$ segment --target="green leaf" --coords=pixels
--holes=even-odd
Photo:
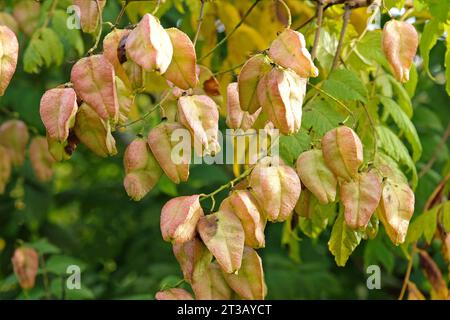
[[[412,118],[413,114],[413,108],[411,99],[409,94],[405,87],[392,76],[387,74],[386,77],[388,78],[392,85],[396,98],[397,101],[399,105],[409,118]]]
[[[159,181],[157,185],[159,190],[163,193],[170,196],[174,197],[178,195],[176,184],[171,181],[166,175],[163,175]]]
[[[412,157],[414,162],[416,162],[420,159],[422,152],[422,146],[415,127],[409,118],[395,101],[389,98],[381,96],[380,101],[383,105],[387,114],[391,116],[393,120],[405,136],[405,137],[410,144],[412,148]]]
[[[53,64],[57,66],[62,64],[64,57],[64,48],[56,33],[51,28],[44,28],[35,32],[24,54],[24,71],[30,73],[39,73],[42,68],[51,66]]]
[[[291,226],[292,220],[292,216],[287,220],[286,220],[283,226],[283,231],[281,240],[281,244],[287,247],[289,256],[292,260],[299,263],[301,262],[300,251],[300,244],[299,239],[297,235],[296,229],[292,230]]]
[[[40,239],[30,244],[28,244],[32,247],[37,250],[39,254],[56,254],[60,252],[60,249],[49,242],[48,241],[47,239]]]
[[[299,217],[299,225],[300,229],[303,233],[309,237],[314,239],[318,237],[326,228],[329,222],[333,217],[335,210],[335,204],[329,204],[325,205],[321,204],[315,196],[311,195],[310,200],[310,206],[312,206],[311,210],[312,214],[310,218],[303,217]]]
[[[66,275],[67,269],[70,265],[75,265],[79,267],[81,271],[85,269],[86,266],[85,263],[75,258],[63,255],[52,255],[46,262],[46,268],[48,272],[53,273],[59,275]]]
[[[364,251],[364,264],[366,268],[370,265],[376,265],[380,264],[384,266],[389,273],[392,273],[395,263],[395,259],[393,254],[389,247],[385,244],[380,236],[379,236],[372,240],[367,242]]]
[[[345,116],[338,112],[329,102],[329,100],[318,99],[314,99],[303,108],[303,113],[302,126],[308,131],[311,127],[314,132],[322,136],[327,132],[332,129],[338,126],[345,118]]]
[[[441,214],[442,224],[444,228],[447,233],[450,233],[450,201],[446,201],[442,206]]]
[[[405,88],[410,98],[414,97],[416,90],[418,82],[418,76],[417,69],[414,63],[412,65],[410,69],[410,76],[408,81],[404,84],[404,88]]]
[[[76,29],[69,29],[66,22],[68,18],[68,16],[66,12],[62,10],[56,10],[53,16],[51,25],[53,30],[57,33],[61,40],[66,46],[70,48],[74,48],[78,55],[83,55],[85,50],[83,41],[80,30]]]
[[[334,255],[337,266],[345,266],[348,259],[351,254],[359,244],[361,240],[360,234],[356,231],[351,229],[346,225],[343,212],[341,212],[337,218],[333,226],[330,239],[328,243],[328,247],[331,253]]]
[[[445,65],[446,69],[445,73],[446,79],[446,90],[448,95],[450,95],[450,36],[448,35],[450,31],[450,27],[448,24],[446,27],[447,32],[446,43]]]
[[[367,90],[366,88],[357,75],[356,75],[351,71],[347,69],[339,69],[332,72],[329,78],[323,83],[322,89],[339,100],[358,101],[365,103],[367,102]]]
[[[423,234],[425,239],[427,243],[430,243],[436,231],[437,225],[437,219],[438,213],[441,208],[441,206],[439,205],[426,212],[422,213],[424,217],[422,221],[423,225]]]
[[[296,134],[289,136],[281,136],[279,140],[279,149],[280,155],[284,161],[290,164],[294,164],[300,154],[301,153],[310,148],[311,143],[311,139],[307,132],[302,129]]]
[[[430,58],[430,52],[432,48],[436,45],[438,39],[443,32],[443,24],[437,19],[432,19],[427,23],[425,25],[421,37],[419,47],[425,70],[431,79],[435,79],[431,73],[429,68]]]

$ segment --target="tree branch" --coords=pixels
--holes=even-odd
[[[316,15],[317,17],[317,27],[314,40],[313,46],[311,52],[311,57],[313,61],[316,57],[318,46],[319,45],[321,29],[323,21],[323,15],[324,11],[323,0],[318,0],[317,3]]]
[[[343,23],[340,36],[338,45],[333,61],[332,65],[331,70],[332,71],[338,66],[343,45],[345,37],[345,35],[348,25],[351,13],[352,8],[349,4],[345,4],[345,11],[343,17]]]
[[[199,17],[198,24],[195,36],[193,42],[194,48],[196,44],[199,36],[200,32],[204,17],[204,8],[206,0],[201,0],[200,16]]]

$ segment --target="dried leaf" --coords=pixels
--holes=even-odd
[[[447,300],[449,294],[445,279],[444,279],[442,274],[434,260],[431,258],[427,252],[423,250],[419,250],[420,265],[426,277],[430,283],[432,288],[431,293],[431,298],[434,300]]]

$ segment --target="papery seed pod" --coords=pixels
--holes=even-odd
[[[441,272],[437,264],[436,263],[425,250],[419,250],[420,266],[431,285],[431,298],[434,300],[447,300],[449,292],[446,283],[446,281]]]
[[[0,25],[2,26],[6,26],[17,35],[19,32],[19,27],[17,22],[13,16],[7,12],[0,12]]]
[[[240,106],[238,88],[238,83],[234,82],[229,84],[227,88],[227,114],[226,123],[229,128],[234,129],[241,129],[245,131],[251,128],[255,122],[259,115],[262,109],[259,109],[252,115],[248,112],[242,110]]]
[[[131,87],[129,80],[121,61],[120,62],[119,54],[118,50],[122,40],[128,36],[131,31],[130,29],[114,29],[107,35],[106,35],[103,41],[103,54],[106,59],[113,65],[115,72],[116,76],[120,78],[127,87]]]
[[[124,186],[127,193],[133,200],[138,201],[142,199],[156,184],[159,180],[163,172],[157,161],[151,152],[146,139],[141,138],[137,138],[130,143],[125,151],[123,160],[125,171]]]
[[[19,46],[17,38],[15,34],[11,29],[6,26],[0,26],[0,49],[1,47],[0,56],[0,96],[3,96],[14,74],[16,69],[18,56]]]
[[[192,283],[193,278],[195,274],[202,274],[210,264],[212,259],[212,254],[210,252],[199,238],[196,237],[192,240],[184,243],[178,244],[177,243],[173,244],[173,252],[177,260],[181,267],[183,274],[184,278],[188,283]]]
[[[228,284],[242,299],[249,300],[264,300],[266,293],[266,285],[265,285],[263,268],[261,259],[255,250],[245,246],[243,255],[241,268],[237,274],[224,274],[225,279]]]
[[[418,34],[414,26],[406,22],[394,20],[390,20],[385,24],[383,29],[382,44],[383,50],[392,69],[397,80],[403,83],[409,81],[409,71],[413,62],[413,60],[417,50],[419,41]]]
[[[9,120],[0,125],[0,145],[4,146],[8,151],[12,165],[15,166],[20,166],[23,164],[25,157],[25,153],[29,138],[28,128],[24,122],[20,120]]]
[[[358,174],[352,181],[344,181],[340,186],[340,196],[345,208],[344,215],[346,224],[351,228],[355,229],[364,228],[367,226],[372,215],[378,206],[381,196],[381,182],[379,176],[371,171]]]
[[[257,90],[258,98],[264,112],[267,114],[268,118],[281,133],[285,135],[289,135],[297,132],[301,128],[302,110],[302,106],[306,91],[307,78],[301,78],[293,72],[288,70],[282,70],[278,68],[274,68],[260,80]]]
[[[111,156],[117,154],[116,144],[111,132],[111,127],[108,121],[106,122],[100,118],[94,109],[84,102],[80,107],[76,117],[74,131],[79,141],[95,154],[101,157]]]
[[[210,263],[203,273],[199,273],[194,276],[192,283],[192,288],[195,294],[196,300],[227,300],[231,299],[233,295],[233,291],[228,285],[225,280],[221,269],[216,261],[211,263]]]
[[[150,14],[145,14],[134,30],[129,35],[126,42],[126,52],[129,57],[146,71],[150,72],[155,71],[161,74],[164,74],[168,68],[172,60],[173,54],[173,48],[170,37],[164,28],[162,27],[157,18]]]
[[[102,55],[93,55],[79,60],[73,67],[71,73],[71,81],[78,96],[95,110],[102,119],[106,121],[111,121],[114,125],[118,120],[119,108],[115,80],[115,72],[112,64]]]
[[[247,111],[251,114],[255,113],[261,106],[261,105],[258,99],[257,90],[258,84],[261,78],[272,69],[269,60],[262,54],[257,54],[251,58],[244,64],[238,77],[238,86],[240,106],[243,111]]]
[[[189,168],[191,157],[191,138],[189,132],[181,124],[174,122],[163,122],[155,127],[149,132],[148,139],[148,143],[155,157],[167,176],[176,184],[187,181],[189,176]],[[184,141],[178,142],[177,138],[179,137],[183,138],[186,133],[189,137],[189,141]],[[179,145],[181,149],[174,149]],[[187,145],[190,148],[182,148]]]
[[[137,90],[144,88],[145,84],[145,71],[137,64],[133,61],[132,60],[128,60],[122,64],[122,66],[129,80],[132,89]]]
[[[132,106],[133,106],[135,99],[135,95],[123,82],[119,77],[116,77],[116,87],[118,99],[119,109],[119,113],[118,124],[121,125],[125,124],[128,119],[129,114]]]
[[[240,269],[245,239],[245,235],[243,227],[238,217],[230,211],[219,211],[215,213],[201,217],[198,223],[197,228],[201,238],[207,247],[215,257],[222,270],[227,273],[233,273]]]
[[[306,47],[305,39],[302,33],[289,29],[285,29],[271,44],[268,54],[273,61],[282,67],[291,69],[302,78],[317,77],[319,73],[312,60],[311,56]]]
[[[289,218],[299,198],[301,190],[301,185],[299,177],[293,168],[282,164],[278,164],[277,158],[267,157],[261,160],[255,167],[252,172],[250,178],[250,185],[252,193],[257,200],[260,208],[264,211],[266,216],[269,221],[279,222],[284,221]]]
[[[205,215],[199,201],[200,195],[193,195],[191,196],[185,196],[173,198],[166,203],[162,209],[160,221],[161,232],[164,240],[175,243],[183,243],[192,240],[196,234],[196,228],[198,220]]]
[[[106,0],[73,0],[74,5],[78,6],[80,10],[80,17],[81,27],[84,33],[95,33],[99,25],[100,19],[101,14],[102,16],[103,9],[106,3]]]
[[[16,249],[12,258],[13,269],[16,276],[22,289],[28,290],[34,287],[36,275],[37,275],[39,263],[38,256],[37,252],[33,248],[22,247]]]
[[[325,163],[325,161],[321,150],[311,150],[301,153],[296,162],[296,170],[302,182],[318,199],[321,203],[326,204],[335,201],[337,184],[337,180],[335,176]]]
[[[215,102],[209,97],[205,95],[196,95],[192,96],[183,96],[178,99],[178,110],[179,120],[190,132],[193,138],[194,148],[198,156],[210,155],[214,155],[220,152],[220,146],[218,140],[218,132],[219,108]]]
[[[75,117],[78,109],[76,92],[71,88],[55,88],[57,89],[52,89],[45,92],[41,99],[40,106],[40,115],[46,129],[49,138],[62,144],[69,138],[69,131],[73,126],[75,121]]]
[[[35,31],[39,22],[41,7],[39,2],[26,0],[22,0],[20,1],[15,1],[13,12],[13,15],[19,25],[20,29],[28,36],[31,36]]]
[[[168,68],[164,74],[164,77],[178,87],[185,90],[195,87],[199,81],[196,71],[196,54],[194,46],[189,37],[183,32],[176,28],[171,28],[166,30],[170,38],[173,48],[173,55],[172,60]]]
[[[80,141],[76,136],[72,128],[69,132],[68,140],[60,142],[47,136],[48,148],[50,153],[54,159],[59,162],[64,161],[70,159],[72,155]]]
[[[39,180],[43,182],[47,182],[51,180],[53,176],[53,169],[52,167],[55,161],[49,151],[47,139],[43,137],[36,137],[32,139],[29,150],[31,164],[33,169],[34,173]]]
[[[194,300],[191,294],[185,290],[181,288],[173,288],[166,290],[157,292],[155,296],[156,300]]]
[[[407,232],[410,220],[413,214],[415,201],[414,193],[406,183],[396,183],[387,178],[382,185],[382,194],[380,204],[379,217],[384,226],[389,237],[394,244],[398,245],[404,242]]]
[[[263,248],[265,245],[265,239],[264,232],[266,220],[258,206],[256,200],[248,190],[236,190],[222,202],[219,211],[229,211],[235,214],[241,221],[245,235],[245,245],[254,248]]]
[[[0,194],[3,194],[5,190],[6,184],[8,183],[11,173],[12,168],[11,167],[11,163],[10,156],[8,150],[4,147],[0,145]]]
[[[328,131],[323,137],[321,142],[323,155],[326,163],[336,176],[348,181],[355,177],[358,172],[359,167],[363,161],[363,149],[362,144],[358,136],[351,128],[345,126],[341,126]]]

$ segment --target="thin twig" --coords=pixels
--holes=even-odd
[[[332,71],[338,66],[342,49],[348,24],[350,19],[351,12],[351,8],[347,3],[345,6],[345,11],[343,17],[343,22],[339,40],[335,55],[333,61],[332,65],[331,70]]]
[[[117,27],[120,22],[120,21],[124,14],[127,6],[128,5],[127,1],[122,7],[121,10],[114,23],[113,28]]]
[[[246,62],[244,62],[240,64],[232,67],[228,69],[221,71],[219,71],[213,74],[215,76],[216,76],[228,73],[229,72],[231,72],[243,66]]]
[[[292,23],[292,17],[291,12],[289,7],[284,0],[278,0],[284,7],[288,16],[288,22],[286,28],[289,29],[291,27]]]
[[[314,60],[316,56],[320,38],[321,29],[323,21],[323,15],[324,9],[323,2],[324,1],[321,0],[317,1],[317,8],[316,12],[317,18],[317,27],[314,40],[313,46],[311,51],[311,55],[313,61]]]
[[[202,23],[203,25],[204,15],[204,9],[206,1],[207,0],[201,0],[200,14],[199,17],[198,24],[195,36],[193,42],[194,48],[198,40],[201,29]]]
[[[426,174],[433,166],[441,152],[450,135],[450,122],[449,122],[446,129],[433,154],[429,161],[426,164],[421,170],[418,175],[419,179],[420,178]]]
[[[414,254],[416,251],[416,243],[414,243],[412,249],[409,259],[407,268],[403,282],[402,288],[400,294],[398,298],[398,300],[402,300],[405,294],[406,290],[410,277],[413,265],[414,255]]]
[[[152,10],[152,15],[155,15],[159,9],[161,1],[162,0],[157,0],[157,3],[153,11]]]
[[[102,11],[99,3],[98,0],[95,0],[97,5],[97,8],[99,16],[99,25],[100,25],[98,33],[93,47],[88,51],[87,55],[91,55],[97,48],[99,44],[100,40],[103,30],[103,24]]]
[[[203,60],[209,56],[218,48],[228,40],[237,30],[245,21],[248,16],[253,10],[256,6],[261,0],[255,0],[251,7],[250,7],[244,15],[239,22],[221,41],[217,43],[215,47],[210,50],[209,52],[199,59],[198,58],[198,62]]]

